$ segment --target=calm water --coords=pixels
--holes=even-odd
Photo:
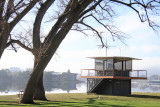
[[[86,87],[86,83],[79,83],[73,82],[69,82],[57,83],[59,84],[52,82],[46,82],[48,83],[44,83],[45,89],[47,94],[48,93],[86,93],[87,88]],[[132,83],[132,92],[160,92],[160,84],[139,83]],[[0,90],[0,95],[10,95],[19,94],[17,93],[21,90],[24,90],[25,84],[23,83],[9,83],[8,85],[2,86],[2,85],[1,83]]]

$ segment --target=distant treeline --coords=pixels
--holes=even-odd
[[[14,72],[9,72],[11,71],[7,69],[4,69],[0,70],[0,91],[3,92],[7,92],[12,90],[16,91],[20,90],[24,90],[26,84],[30,76],[31,72],[31,70],[22,71]],[[44,72],[44,78],[43,76],[44,86],[46,91],[50,91],[54,89],[55,88],[56,88],[69,91],[71,90],[75,90],[76,89],[76,85],[75,85],[77,80],[76,79],[76,74],[74,73],[66,72],[61,74],[57,74],[54,72]]]
[[[4,69],[0,70],[0,81],[8,81],[21,82],[28,81],[29,78],[31,73],[31,70],[22,71],[14,72],[9,72],[11,71],[7,69]],[[75,73],[65,72],[61,74],[57,74],[54,72],[44,72],[43,82],[44,80],[44,82],[57,81],[76,81],[76,75]]]
[[[157,75],[155,74],[150,76],[149,75],[148,80],[160,80],[160,75]]]

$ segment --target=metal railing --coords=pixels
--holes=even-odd
[[[147,78],[147,70],[133,70],[127,69],[129,70],[114,69],[100,70],[102,69],[81,69],[81,76],[108,76],[123,77],[140,77],[138,78],[144,77],[142,78]],[[84,72],[87,71],[89,72]]]

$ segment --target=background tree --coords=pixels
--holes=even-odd
[[[121,0],[52,0],[54,1],[46,0],[47,1],[43,2],[38,10],[33,28],[33,48],[29,48],[27,47],[19,41],[17,41],[11,40],[10,43],[17,43],[26,49],[32,52],[35,57],[34,66],[34,68],[30,78],[26,86],[24,94],[21,103],[33,103],[33,98],[36,87],[40,80],[42,80],[43,71],[56,51],[60,44],[66,36],[68,32],[72,29],[73,30],[79,31],[84,34],[88,35],[87,31],[92,31],[92,35],[97,36],[99,37],[102,44],[102,48],[104,46],[103,39],[104,31],[98,29],[97,30],[95,25],[91,23],[87,20],[91,20],[105,28],[105,31],[109,32],[113,39],[117,38],[123,41],[124,35],[124,33],[120,32],[115,26],[111,24],[113,17],[114,19],[115,12],[113,8],[116,5],[123,5],[128,7],[137,13],[141,21],[143,22],[147,21],[150,27],[152,27],[154,30],[159,27],[159,26],[154,23],[150,18],[153,14],[154,12],[154,15],[158,15],[160,3],[158,0],[150,0],[146,1],[142,0],[125,0],[127,1]],[[57,17],[55,17],[53,26],[45,37],[45,39],[41,39],[40,32],[41,25],[42,19],[44,16],[47,10],[51,5],[51,4],[55,2],[58,6],[53,5],[52,10],[53,11],[51,12],[56,11],[57,15]]]

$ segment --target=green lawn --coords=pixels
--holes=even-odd
[[[72,93],[70,94],[48,94],[46,95],[47,97],[50,101],[34,101],[38,104],[19,104],[19,100],[16,95],[4,96],[0,96],[0,107],[5,107],[10,106],[14,107],[15,106],[19,106],[31,107],[29,106],[37,107],[41,106],[42,107],[59,107],[63,106],[64,107],[69,107],[71,106],[76,107],[160,107],[160,93],[133,93],[132,96],[126,97],[128,96],[114,96],[104,95],[100,95],[100,99],[99,100],[99,95],[88,95],[83,93],[77,94]]]

